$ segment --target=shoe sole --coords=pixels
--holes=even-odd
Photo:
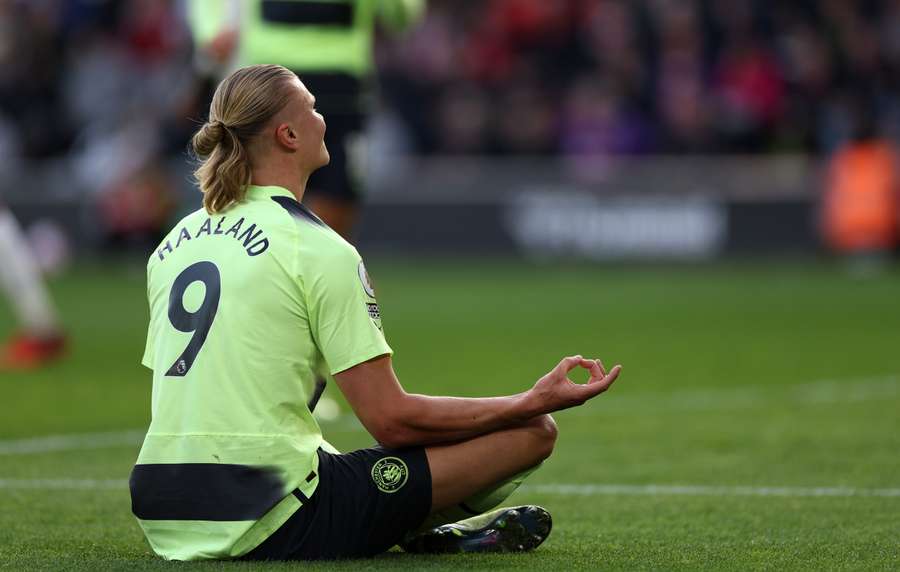
[[[550,514],[539,507],[525,506],[507,510],[483,528],[473,531],[466,531],[449,524],[441,527],[428,534],[422,535],[414,545],[409,547],[408,551],[418,553],[452,553],[475,552],[496,553],[525,552],[535,549],[548,537],[552,527],[552,519]]]

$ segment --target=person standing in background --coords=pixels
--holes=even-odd
[[[10,211],[0,202],[0,284],[10,301],[21,330],[10,338],[0,349],[0,370],[18,370],[35,368],[57,359],[65,353],[66,338],[59,324],[58,318],[28,244],[20,227]]]
[[[392,32],[399,32],[417,20],[424,10],[424,0],[340,0],[327,2],[304,0],[190,0],[188,18],[199,57],[198,68],[220,78],[237,67],[258,64],[279,64],[295,72],[318,98],[318,110],[329,120],[325,141],[331,155],[331,164],[313,175],[309,183],[305,203],[332,228],[349,241],[358,216],[362,185],[358,166],[361,153],[361,135],[372,104],[371,91],[375,26],[379,22]]]
[[[866,272],[881,268],[898,244],[900,215],[900,177],[898,151],[890,139],[879,134],[875,118],[868,107],[858,101],[854,108],[856,125],[853,137],[837,149],[828,162],[822,209],[822,229],[825,241],[832,251],[841,255],[851,262],[854,270]]]

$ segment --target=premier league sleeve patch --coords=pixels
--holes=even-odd
[[[362,260],[358,264],[358,274],[364,290],[369,297],[375,299],[375,293],[374,286]]]
[[[374,286],[363,262],[364,261],[360,261],[358,267],[358,275],[364,291],[369,300],[366,301],[366,309],[369,316],[372,320],[375,326],[380,330],[382,329],[381,314],[380,309],[375,298],[375,291]]]

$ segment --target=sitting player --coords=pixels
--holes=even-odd
[[[406,393],[395,376],[374,289],[358,252],[300,203],[310,174],[330,160],[323,140],[325,122],[315,109],[315,98],[293,73],[279,65],[257,65],[238,69],[222,81],[213,97],[208,120],[193,138],[193,148],[202,160],[196,172],[205,206],[177,223],[148,261],[149,331],[143,363],[153,370],[152,421],[130,479],[132,509],[155,552],[166,558],[184,560],[238,558],[273,560],[361,557],[378,554],[397,544],[412,552],[485,551],[522,551],[536,548],[550,533],[551,515],[536,505],[502,509],[458,523],[451,522],[494,508],[553,450],[558,429],[548,413],[582,404],[609,388],[620,372],[619,365],[607,373],[599,361],[567,356],[530,389],[514,396],[486,398],[435,397]],[[307,405],[304,379],[311,379],[322,358],[366,430],[381,444],[341,455],[326,442]],[[571,383],[566,374],[579,366],[590,371],[589,383]]]

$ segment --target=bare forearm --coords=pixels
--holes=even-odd
[[[381,356],[335,374],[335,378],[360,420],[373,437],[386,446],[397,447],[424,445],[462,440],[522,423],[544,414],[579,405],[606,390],[616,378],[621,368],[617,366],[607,375],[599,361],[587,360],[578,355],[564,358],[553,370],[538,380],[532,388],[522,393],[504,397],[477,398],[437,397],[406,393],[394,374],[389,356]],[[591,378],[587,384],[575,384],[565,376],[568,372],[578,366],[591,371]]]
[[[520,423],[540,413],[530,406],[527,393],[511,396],[483,398],[440,397],[414,394],[406,394],[401,405],[402,413],[396,417],[401,421],[393,430],[398,445],[422,445],[466,439]]]

